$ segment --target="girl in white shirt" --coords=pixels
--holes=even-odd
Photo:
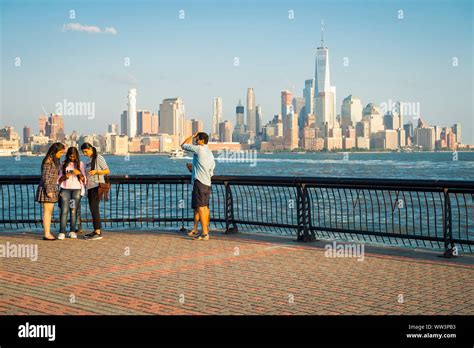
[[[70,227],[69,238],[77,238],[76,229],[77,218],[79,214],[81,197],[85,195],[86,179],[85,167],[84,163],[80,161],[79,153],[76,147],[70,147],[66,154],[66,158],[60,167],[59,185],[61,189],[59,194],[60,216],[60,232],[58,236],[60,240],[66,238],[66,228],[69,212],[70,214]]]

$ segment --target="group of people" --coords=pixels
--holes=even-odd
[[[65,146],[61,143],[54,143],[49,149],[42,162],[41,169],[41,179],[36,192],[36,201],[43,205],[43,225],[44,233],[43,240],[52,241],[65,239],[68,216],[70,214],[70,231],[66,234],[70,238],[77,238],[77,233],[81,231],[81,221],[80,204],[81,198],[87,194],[88,200],[93,222],[94,231],[85,235],[85,239],[96,240],[102,239],[101,222],[99,206],[99,183],[105,183],[105,177],[110,171],[103,156],[97,153],[96,148],[89,143],[82,144],[81,151],[88,159],[85,165],[80,159],[79,153],[76,147],[71,147],[67,150],[64,161],[60,161],[65,152]],[[56,238],[51,232],[51,220],[56,202],[59,203],[60,213],[60,232]]]
[[[43,205],[43,223],[44,233],[43,240],[53,241],[68,238],[77,238],[77,234],[82,232],[80,205],[81,198],[87,194],[89,206],[91,212],[94,230],[83,237],[89,240],[98,240],[103,238],[101,227],[99,189],[101,184],[105,184],[105,177],[110,171],[104,157],[97,153],[96,148],[89,143],[82,144],[81,151],[88,158],[85,165],[80,159],[79,152],[76,147],[70,147],[67,151],[63,162],[61,158],[65,152],[65,146],[61,143],[54,143],[49,149],[42,162],[41,169],[41,179],[36,192],[36,201]],[[209,240],[209,228],[210,216],[209,203],[211,192],[211,180],[215,167],[214,157],[208,146],[209,135],[203,132],[198,132],[185,139],[181,146],[183,150],[193,153],[193,162],[185,164],[192,175],[192,207],[194,211],[194,227],[187,235],[196,240]],[[55,203],[59,203],[60,213],[60,230],[57,237],[51,233],[51,220],[54,209]],[[68,217],[70,215],[70,231],[66,233]],[[198,228],[200,221],[202,229],[200,233]]]

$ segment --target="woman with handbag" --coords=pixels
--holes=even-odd
[[[110,172],[104,157],[98,154],[96,148],[89,143],[84,143],[81,147],[82,153],[89,158],[86,164],[87,186],[87,192],[88,200],[93,222],[94,231],[84,236],[86,239],[95,240],[99,240],[103,238],[101,230],[101,222],[99,206],[100,196],[106,196],[107,192],[110,187],[110,184],[106,183],[104,176],[109,174]]]
[[[51,241],[56,240],[56,236],[52,235],[50,230],[51,220],[55,204],[58,200],[58,183],[60,159],[65,151],[65,146],[60,143],[54,143],[49,149],[42,162],[41,169],[41,179],[37,188],[35,200],[43,205],[43,221],[44,235],[43,240]]]

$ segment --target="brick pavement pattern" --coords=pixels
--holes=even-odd
[[[466,256],[469,262],[459,263],[429,255],[422,258],[366,250],[364,261],[359,261],[355,258],[330,258],[325,256],[324,244],[316,245],[295,243],[287,239],[264,239],[250,235],[224,235],[212,232],[210,241],[194,241],[179,233],[130,231],[126,232],[107,232],[103,241],[69,240],[51,242],[43,241],[38,234],[28,233],[0,234],[0,244],[38,244],[38,261],[22,258],[0,258],[0,315],[65,314],[72,315],[95,314],[130,314],[191,315],[200,314],[299,315],[324,314],[328,315],[391,314],[474,314],[474,264],[471,256]]]

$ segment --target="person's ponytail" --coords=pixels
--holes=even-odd
[[[94,170],[96,166],[97,158],[97,151],[95,147],[89,143],[85,142],[87,143],[83,143],[81,147],[81,150],[87,149],[91,149],[92,150],[91,163],[91,169]]]
[[[93,151],[92,158],[91,162],[92,164],[92,168],[90,169],[94,170],[97,166],[97,151],[95,147],[93,145],[92,148],[92,153]]]

